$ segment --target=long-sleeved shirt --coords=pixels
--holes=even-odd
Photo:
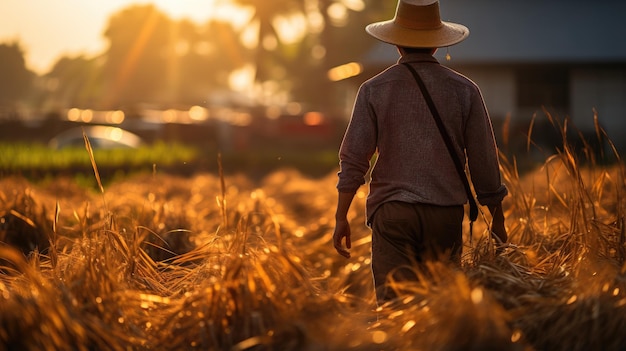
[[[412,74],[402,63],[407,62],[417,70],[425,84],[441,117],[459,158],[467,161],[471,178],[479,203],[483,205],[498,205],[508,193],[501,181],[496,144],[491,123],[480,90],[474,82],[454,71],[439,64],[433,56],[426,54],[410,54],[404,56],[394,65],[362,84],[356,98],[351,118],[339,151],[340,167],[337,189],[341,192],[352,193],[365,183],[365,176],[369,170],[371,157],[377,152],[376,162],[372,169],[369,193],[366,205],[366,216],[368,224],[377,207],[388,201],[399,201],[447,206],[465,204],[468,199],[462,181],[434,119]]]

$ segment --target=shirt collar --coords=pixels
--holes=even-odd
[[[411,53],[413,54],[408,54],[404,56],[402,56],[398,59],[398,63],[400,64],[408,62],[424,62],[439,63],[438,60],[431,55],[430,54],[418,53]]]

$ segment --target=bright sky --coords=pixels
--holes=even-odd
[[[230,1],[226,0],[0,0],[0,43],[18,40],[25,53],[28,68],[38,73],[46,73],[59,57],[66,54],[77,55],[82,53],[90,55],[104,51],[106,44],[102,34],[112,14],[135,3],[152,3],[171,17],[177,19],[185,17],[200,23],[212,17],[218,17]]]

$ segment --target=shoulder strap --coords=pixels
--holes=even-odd
[[[464,163],[459,158],[457,154],[455,153],[452,140],[446,131],[443,122],[425,85],[418,73],[412,66],[407,63],[403,64],[410,70],[416,81],[433,116],[442,137],[453,160],[457,171],[462,179],[464,187],[466,191],[470,207],[469,217],[470,219],[470,229],[472,224],[476,219],[478,215],[478,210],[476,201],[473,195],[466,175],[464,169]]]

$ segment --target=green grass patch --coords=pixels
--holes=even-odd
[[[129,174],[145,172],[163,172],[184,175],[190,175],[197,172],[216,172],[218,150],[178,143],[158,142],[135,149],[94,149],[94,159],[103,181],[108,182],[114,179],[120,179]],[[30,143],[0,143],[0,175],[22,175],[33,181],[49,179],[61,175],[71,176],[81,183],[86,183],[80,179],[94,180],[93,169],[87,149],[81,146],[64,148],[59,150],[51,149],[44,144]],[[279,149],[268,147],[262,148],[222,152],[222,160],[226,174],[243,173],[259,178],[278,169],[293,168],[311,176],[324,176],[338,166],[337,150],[331,149]]]
[[[71,147],[58,150],[52,149],[42,144],[14,143],[0,143],[0,170],[11,173],[20,172],[71,169],[76,168],[91,167],[89,155],[84,147]],[[94,149],[94,157],[99,167],[129,167],[150,165],[155,164],[166,167],[185,162],[192,162],[198,159],[199,151],[195,148],[181,144],[157,142],[151,145],[141,147],[137,149]]]

